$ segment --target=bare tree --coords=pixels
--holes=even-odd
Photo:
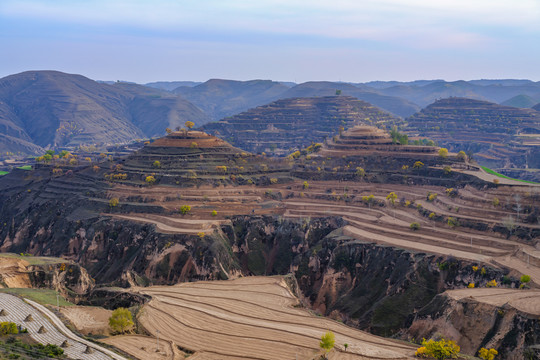
[[[509,215],[502,220],[502,224],[509,232],[511,237],[513,231],[516,229],[517,225],[516,226],[516,222],[514,219],[511,215]]]

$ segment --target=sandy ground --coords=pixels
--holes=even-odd
[[[519,310],[532,315],[540,315],[540,290],[524,290],[497,288],[480,288],[476,289],[466,289],[450,290],[445,293],[452,298],[458,300],[465,298],[471,298],[477,301],[497,306],[502,306],[507,304]]]
[[[31,283],[28,274],[26,273],[28,264],[29,263],[23,260],[1,257],[0,258],[0,275],[3,281],[7,287],[12,288],[31,288]],[[1,285],[0,283],[0,287],[4,287]]]
[[[140,320],[144,327],[153,335],[159,329],[163,338],[195,352],[194,359],[266,359],[271,360],[296,359],[311,360],[320,353],[319,346],[320,337],[330,329],[336,336],[336,354],[331,357],[337,359],[404,359],[412,357],[415,347],[366,333],[325,318],[317,317],[305,310],[294,306],[298,301],[285,286],[281,277],[248,277],[229,281],[188,283],[172,286],[156,286],[148,288],[138,288],[139,292],[151,295],[154,299],[144,307]],[[343,343],[349,344],[348,351],[344,353]]]
[[[109,330],[108,321],[113,311],[97,307],[81,306],[70,306],[61,308],[62,314],[74,325],[77,330],[83,334],[96,334],[109,335]]]
[[[173,346],[170,342],[160,339],[159,347],[159,351],[157,351],[157,344],[156,339],[151,337],[138,335],[122,335],[108,338],[100,341],[107,344],[112,345],[134,357],[141,360],[179,360],[185,358],[183,353],[173,347]]]

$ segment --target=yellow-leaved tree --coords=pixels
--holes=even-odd
[[[132,329],[134,325],[131,312],[127,309],[122,307],[114,310],[111,317],[109,319],[109,325],[113,332],[124,333]]]

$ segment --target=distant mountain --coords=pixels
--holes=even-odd
[[[300,84],[290,89],[281,96],[281,98],[298,97],[331,96],[336,95],[336,90],[341,90],[341,94],[355,97],[359,99],[370,103],[378,107],[394,114],[398,116],[405,117],[409,116],[420,110],[419,106],[407,100],[393,96],[382,95],[372,90],[367,91],[368,87],[361,85],[356,86],[351,84],[319,81],[321,82],[308,82]]]
[[[365,83],[360,83],[357,85],[363,85],[368,86],[375,89],[383,89],[395,86],[422,86],[430,84],[434,82],[439,82],[445,80],[440,79],[436,80],[419,80],[407,82],[391,81],[373,81]]]
[[[188,119],[200,125],[208,121],[208,117],[192,104],[172,94],[132,83],[116,83],[112,85],[97,82],[80,75],[75,75],[52,71],[29,71],[0,79],[0,150],[33,154],[40,152],[44,148],[74,146],[81,144],[105,144],[129,142],[134,139],[164,134],[164,128],[179,126]]]
[[[173,92],[180,95],[197,106],[208,114],[212,120],[216,121],[222,118],[236,114],[256,106],[266,104],[279,98],[289,87],[278,82],[267,80],[235,81],[230,80],[212,79],[202,84],[192,87],[183,86],[176,89]]]
[[[373,90],[385,95],[403,98],[421,106],[426,106],[439,99],[451,97],[460,97],[500,103],[518,95],[524,95],[532,97],[533,99],[540,98],[540,82],[534,82],[526,80],[487,80],[465,81],[446,82],[447,81],[428,81],[425,85],[420,81],[414,82],[410,84],[406,83],[399,83],[393,86],[385,87],[373,88]],[[369,83],[363,85],[369,85]]]
[[[538,101],[527,95],[525,95],[521,94],[511,98],[501,103],[501,105],[510,106],[518,108],[532,108]]]
[[[198,85],[202,83],[200,82],[186,81],[162,81],[158,82],[152,82],[144,84],[146,86],[162,90],[168,91],[172,91],[177,88],[180,87],[193,87]]]
[[[489,102],[463,98],[448,98],[437,101],[425,108],[420,112],[406,119],[407,125],[404,129],[412,136],[416,135],[429,138],[437,142],[439,146],[447,147],[451,151],[457,152],[461,150],[473,153],[475,158],[482,163],[502,167],[531,167],[538,168],[540,164],[540,141],[536,140],[540,134],[540,113],[532,109],[522,109],[505,106]]]
[[[205,125],[203,131],[214,134],[240,148],[252,152],[273,152],[279,155],[288,154],[292,149],[307,146],[312,142],[322,142],[325,137],[331,137],[339,132],[340,127],[348,128],[357,124],[384,125],[389,127],[394,124],[400,123],[400,119],[368,103],[349,96],[339,96],[293,98],[281,99],[266,105],[257,107],[231,117],[225,118],[218,122]]]
[[[540,103],[537,104],[531,108],[533,109],[540,112]]]

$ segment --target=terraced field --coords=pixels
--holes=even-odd
[[[353,329],[334,321],[315,316],[300,307],[297,298],[288,290],[282,277],[249,277],[229,281],[188,283],[172,286],[158,286],[137,289],[141,293],[151,295],[153,300],[144,307],[140,320],[144,327],[153,335],[159,329],[161,337],[177,345],[195,352],[193,359],[311,359],[320,353],[318,344],[322,335],[330,329],[336,336],[336,348],[331,355],[331,359],[404,359],[412,357],[415,347],[410,345],[378,337]],[[346,354],[343,346],[346,342],[349,345]]]
[[[7,314],[0,317],[0,321],[10,321],[28,329],[30,336],[35,340],[43,344],[54,344],[60,346],[66,341],[70,346],[64,347],[64,351],[70,358],[94,360],[98,360],[111,359],[111,357],[91,347],[88,351],[88,345],[75,340],[61,332],[39,311],[34,307],[28,304],[22,300],[12,295],[0,293],[0,306]],[[115,359],[124,359],[119,356]],[[27,319],[30,314],[31,320]]]

